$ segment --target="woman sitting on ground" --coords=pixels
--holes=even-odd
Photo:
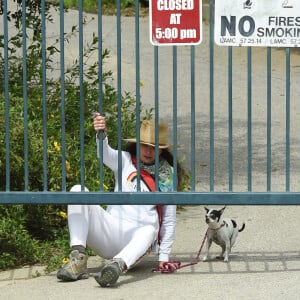
[[[109,205],[106,210],[98,205],[68,205],[68,221],[70,236],[70,244],[72,249],[69,262],[58,271],[57,278],[64,281],[71,281],[88,278],[87,263],[87,257],[85,251],[86,246],[90,247],[95,253],[104,258],[111,259],[94,278],[103,287],[110,286],[116,283],[120,275],[132,267],[159,244],[158,251],[158,266],[163,267],[168,261],[174,239],[176,220],[176,205],[170,205],[157,206],[153,204],[151,205]],[[181,166],[177,162],[177,187],[173,187],[173,156],[169,150],[170,146],[167,142],[168,127],[164,124],[159,124],[159,143],[158,147],[159,159],[157,170],[155,163],[155,124],[151,121],[142,121],[140,131],[140,192],[148,192],[155,191],[155,184],[154,179],[157,172],[159,180],[158,185],[161,192],[169,192],[180,189],[183,173]],[[98,149],[100,136],[103,136],[103,163],[113,171],[115,176],[115,191],[119,191],[118,173],[121,168],[123,192],[137,192],[136,139],[128,139],[127,149],[122,152],[122,166],[118,166],[118,150],[113,149],[109,146],[105,118],[97,113],[94,118],[94,130],[104,132],[96,138]],[[72,191],[81,191],[81,186],[73,186]],[[177,268],[176,264],[169,263],[169,268]]]

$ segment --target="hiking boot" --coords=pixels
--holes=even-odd
[[[116,283],[121,273],[126,270],[126,265],[124,261],[121,259],[113,259],[111,262],[104,266],[102,270],[97,274],[94,276],[95,280],[99,283],[101,287],[105,287],[110,286]]]
[[[68,262],[62,266],[62,267],[57,273],[57,278],[63,281],[73,281],[81,279],[87,279],[89,276],[87,270],[87,257],[85,254],[81,253],[77,250],[73,250],[70,254],[70,258]]]

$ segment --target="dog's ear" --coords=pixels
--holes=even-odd
[[[225,205],[220,211],[219,209],[220,215],[222,215],[226,207]]]
[[[210,210],[206,207],[203,208],[206,210],[206,213],[210,212],[208,211]]]

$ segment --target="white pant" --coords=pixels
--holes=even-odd
[[[70,245],[73,246],[77,245],[88,246],[97,254],[105,258],[122,258],[128,267],[129,268],[148,251],[152,244],[156,239],[156,232],[154,227],[150,225],[139,227],[129,221],[115,217],[98,205],[68,205],[68,220],[70,236]]]

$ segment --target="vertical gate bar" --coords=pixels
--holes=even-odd
[[[268,47],[267,50],[267,191],[271,191],[271,47]]]
[[[84,191],[85,183],[85,179],[84,156],[84,106],[84,102],[83,79],[84,74],[83,59],[83,54],[84,56],[83,49],[83,0],[78,0],[78,12],[79,34],[79,86],[80,92],[79,90],[80,112],[80,125],[79,123],[80,129],[80,173],[81,191]]]
[[[191,46],[190,56],[191,56],[190,62],[191,70],[191,117],[190,121],[191,135],[191,191],[195,191],[195,139],[195,46]]]
[[[286,48],[286,192],[290,191],[290,48]]]
[[[135,48],[136,68],[136,116],[137,120],[140,120],[140,50],[139,46],[140,40],[139,42],[140,37],[139,18],[139,0],[135,0]]]
[[[248,70],[247,79],[247,88],[248,94],[247,92],[248,106],[247,110],[248,116],[248,126],[247,124],[248,131],[248,135],[247,139],[248,139],[247,143],[248,153],[248,191],[252,191],[252,51],[251,47],[247,47],[247,66]]]
[[[159,168],[159,115],[157,110],[155,110],[155,170],[158,170]],[[156,189],[158,192],[159,188],[159,172],[155,172],[155,177],[156,175],[155,181]]]
[[[122,191],[122,175],[121,171],[122,161],[122,153],[121,155],[122,147],[122,108],[122,89],[121,70],[122,72],[121,63],[121,54],[122,56],[121,47],[121,7],[120,0],[116,0],[116,5],[117,27],[117,91],[118,113],[117,112],[118,119],[117,121],[118,125],[118,163],[119,169],[118,176],[119,190],[117,191]]]
[[[232,46],[228,47],[228,169],[229,187],[229,191],[232,191],[233,181],[233,154],[232,147],[233,149],[232,132],[232,81],[232,61],[233,63],[232,56]]]
[[[101,115],[103,115],[104,114],[103,109],[103,77],[102,50],[103,52],[102,45],[102,0],[98,0],[98,110]],[[103,192],[104,186],[104,169],[103,160],[104,159],[99,159],[99,190]],[[99,158],[103,158],[103,133],[98,133],[100,134],[99,145]]]
[[[155,116],[156,123],[157,121],[159,120],[159,90],[158,86],[159,80],[159,73],[158,54],[158,46],[154,46],[154,98]],[[155,191],[159,191],[159,186],[158,184],[159,180],[159,176],[158,172],[155,172]],[[155,155],[155,167],[156,171],[158,169],[159,155],[159,150],[158,152],[156,148]],[[156,142],[155,140],[156,146],[158,143],[158,136],[156,136]],[[156,124],[156,128],[157,127],[157,123]]]
[[[64,59],[65,55],[64,42],[64,9],[63,0],[60,0],[60,10],[59,8],[60,14],[60,65],[61,71],[60,69],[61,79],[61,149],[62,177],[62,190],[65,191],[66,189],[66,170],[65,149],[65,74],[64,76],[65,70]]]
[[[46,19],[45,10],[45,0],[42,0],[41,5],[41,33],[42,41],[41,45],[42,49],[41,48],[42,54],[42,59],[41,63],[42,67],[42,95],[43,111],[43,115],[42,120],[43,124],[42,129],[43,127],[43,190],[47,192],[48,186],[47,163],[47,104],[46,81],[46,26],[45,17]]]
[[[174,147],[173,152],[174,156],[173,161],[174,172],[173,181],[174,187],[174,191],[177,191],[177,46],[173,46],[173,143]]]
[[[26,1],[22,0],[22,53],[23,59],[22,57],[23,77],[23,104],[24,126],[24,191],[28,191],[29,174],[28,161],[28,109],[27,86],[27,41],[26,18]]]
[[[4,89],[5,107],[5,111],[4,109],[5,115],[5,157],[6,163],[5,161],[6,183],[6,191],[10,191],[10,126],[9,128],[10,121],[10,117],[9,110],[10,112],[9,93],[9,82],[8,77],[9,79],[8,57],[8,34],[7,5],[7,0],[4,0],[3,7],[3,19],[4,41]]]
[[[210,44],[209,42],[210,48],[210,115],[209,119],[210,123],[210,191],[214,191],[214,37],[213,16],[213,9],[214,1],[210,0],[210,24],[209,28]]]
[[[139,1],[135,0],[135,46],[136,68],[136,129],[138,140],[140,139],[140,61],[139,34],[140,36],[139,30],[140,32],[139,23]],[[140,166],[138,162],[137,174],[138,172],[137,181],[137,186],[139,192],[140,190]],[[137,146],[137,160],[139,163],[140,159],[140,148],[141,147]],[[139,143],[136,144],[139,145]]]

